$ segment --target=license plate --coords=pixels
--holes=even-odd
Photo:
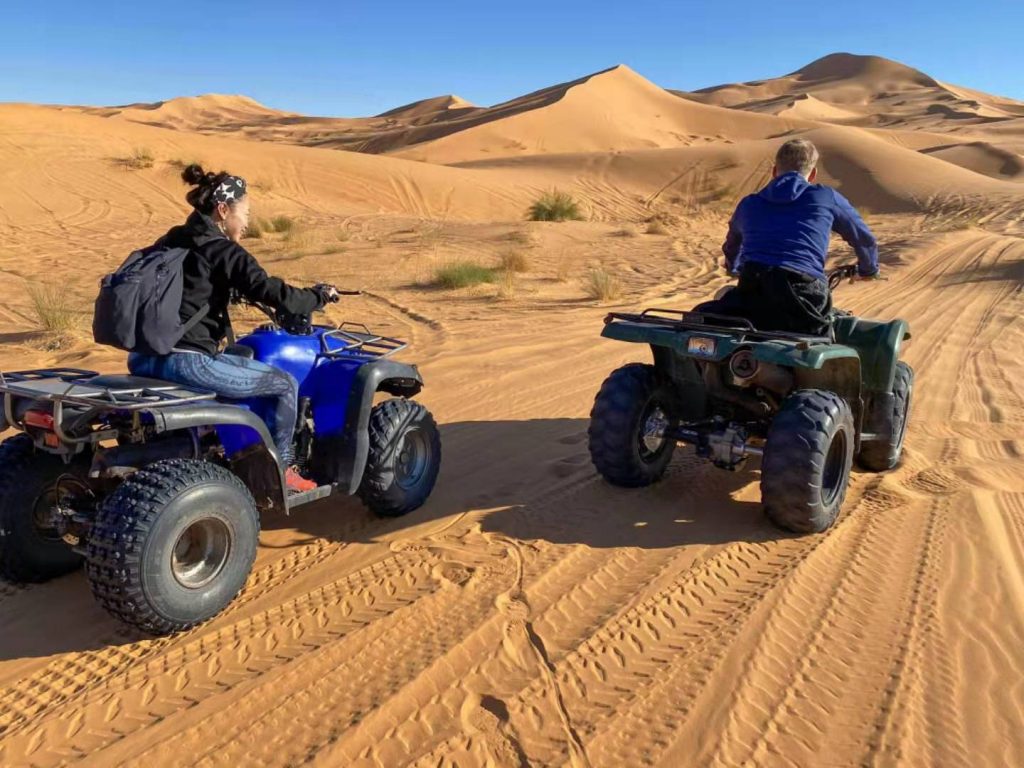
[[[688,341],[688,352],[693,355],[708,357],[714,356],[716,351],[716,344],[714,339],[699,337],[691,337]]]

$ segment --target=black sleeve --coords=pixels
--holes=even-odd
[[[226,271],[226,278],[230,287],[236,289],[244,298],[293,314],[308,314],[321,307],[320,296],[312,289],[292,287],[277,277],[270,277],[251,254],[238,244],[230,242],[222,260]]]
[[[726,238],[722,245],[722,250],[727,263],[730,274],[736,270],[737,262],[740,252],[743,238],[742,233],[737,220],[739,212],[739,205],[730,220]]]

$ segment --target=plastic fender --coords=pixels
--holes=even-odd
[[[365,358],[341,357],[335,359],[324,359],[312,372],[307,380],[305,390],[301,395],[310,397],[316,436],[343,434],[348,416],[348,406],[359,370],[370,363]]]
[[[412,396],[419,392],[423,384],[422,378],[415,366],[388,360],[366,362],[356,369],[345,408],[343,428],[339,431],[322,434],[317,430],[313,461],[316,473],[322,479],[329,479],[350,494],[354,494],[358,489],[362,479],[369,451],[368,425],[375,393],[381,390],[397,395]]]
[[[261,509],[286,510],[285,482],[273,441],[265,424],[256,414],[244,407],[210,401],[201,403],[160,409],[144,410],[142,414],[152,419],[157,432],[161,433],[199,427],[215,427],[233,469],[249,487]]]
[[[837,318],[835,325],[836,339],[840,342],[856,349],[861,357],[861,371],[864,389],[879,392],[891,392],[896,368],[903,342],[910,337],[909,325],[906,321],[897,319],[889,322],[882,322],[848,316]]]

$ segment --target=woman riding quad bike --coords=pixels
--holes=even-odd
[[[255,259],[239,242],[249,223],[250,201],[245,180],[222,171],[214,175],[193,164],[184,169],[182,179],[193,187],[185,197],[194,209],[183,225],[174,227],[153,245],[157,248],[182,248],[188,251],[182,264],[183,288],[180,316],[182,324],[191,325],[169,354],[159,355],[132,352],[127,364],[131,374],[175,382],[237,400],[254,397],[274,398],[276,405],[267,415],[267,425],[273,437],[289,490],[300,493],[315,487],[315,483],[301,476],[292,465],[292,442],[298,411],[298,383],[292,375],[277,367],[221,349],[221,344],[230,333],[228,306],[233,294],[289,315],[306,315],[340,298],[333,286],[319,285],[309,288],[292,287],[277,277],[270,277]]]
[[[268,276],[238,242],[249,217],[244,180],[190,166],[183,176],[195,187],[187,198],[195,209],[184,226],[175,227],[153,245],[135,252],[100,284],[93,321],[94,340],[129,351],[130,376],[70,368],[0,371],[0,429],[18,432],[0,444],[0,578],[39,583],[68,573],[85,563],[87,580],[97,601],[114,616],[147,632],[167,633],[185,630],[220,613],[242,589],[256,557],[262,513],[284,513],[335,495],[357,495],[372,513],[390,517],[408,514],[425,503],[435,484],[441,461],[440,431],[428,409],[414,399],[424,385],[417,366],[393,359],[407,345],[357,323],[315,324],[311,314],[341,293],[332,287],[296,288]],[[233,343],[226,309],[235,296],[263,310],[270,320]],[[225,335],[232,343],[220,351]]]

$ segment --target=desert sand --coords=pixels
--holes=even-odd
[[[84,329],[56,336],[41,330],[27,292],[33,284],[58,288],[85,329],[99,276],[187,215],[179,167],[195,159],[248,177],[257,216],[292,216],[294,230],[243,241],[271,272],[300,283],[327,281],[366,292],[329,309],[330,320],[358,320],[411,342],[402,358],[419,364],[427,385],[420,397],[441,423],[445,463],[428,505],[402,519],[375,519],[355,499],[335,498],[264,520],[258,561],[243,594],[216,620],[176,637],[151,638],[126,629],[97,608],[80,573],[38,586],[0,583],[0,766],[112,765],[533,766],[1003,766],[1024,764],[1024,361],[1024,103],[947,85],[897,62],[837,53],[785,77],[685,94],[663,89],[622,66],[488,108],[454,97],[429,98],[374,118],[312,118],[275,111],[243,97],[211,96],[110,108],[0,104],[0,369],[61,365],[118,371],[124,355],[92,344]],[[880,240],[885,282],[841,286],[835,302],[863,316],[908,319],[915,334],[904,355],[918,375],[903,465],[881,476],[855,471],[843,515],[826,534],[796,537],[773,528],[760,510],[757,462],[736,473],[722,472],[680,448],[663,483],[633,492],[608,486],[591,467],[585,443],[589,409],[602,378],[621,363],[648,360],[645,348],[600,340],[601,319],[611,309],[693,305],[726,283],[718,248],[734,203],[766,182],[775,146],[795,134],[811,137],[823,151],[822,176],[862,208]],[[511,250],[525,258],[527,270],[499,283],[446,292],[428,285],[436,267],[459,257],[494,264]],[[524,212],[542,191],[558,187],[580,200],[587,222],[527,223]],[[595,267],[621,282],[619,297],[588,299],[581,281]]]

